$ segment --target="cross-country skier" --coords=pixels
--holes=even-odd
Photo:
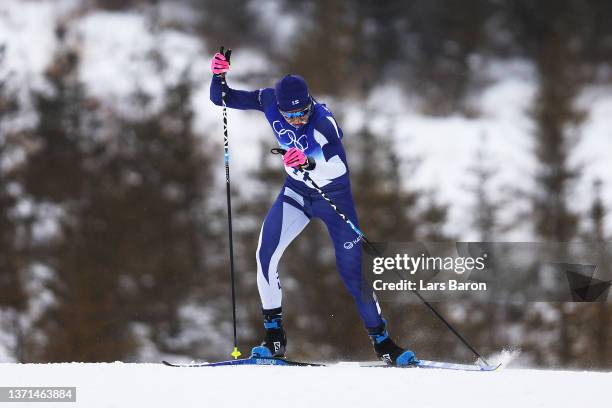
[[[335,249],[336,265],[345,286],[353,297],[361,317],[379,358],[392,365],[407,365],[417,362],[415,354],[396,345],[390,337],[373,290],[363,283],[361,268],[361,247],[360,238],[308,182],[298,169],[306,171],[311,179],[329,195],[337,206],[354,224],[358,225],[350,184],[348,166],[342,142],[343,132],[328,108],[314,99],[309,93],[305,80],[297,75],[286,75],[277,82],[274,88],[265,88],[254,91],[245,91],[226,88],[226,105],[230,108],[245,110],[257,110],[264,113],[281,148],[286,150],[283,159],[285,170],[288,174],[278,196],[266,216],[261,229],[256,256],[257,264],[257,283],[262,305],[265,333],[265,338],[261,345],[252,349],[253,356],[284,356],[287,342],[282,323],[282,293],[277,267],[283,252],[304,228],[312,218],[319,218],[325,223]],[[222,78],[229,69],[229,63],[223,54],[215,53],[210,64],[213,75],[209,96],[215,105],[222,105]]]

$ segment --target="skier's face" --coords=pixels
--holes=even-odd
[[[283,111],[279,109],[280,112],[289,124],[295,127],[299,127],[306,124],[310,117],[312,110],[312,102],[306,107],[301,109],[290,111]]]

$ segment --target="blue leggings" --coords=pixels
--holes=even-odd
[[[312,218],[320,218],[326,225],[334,246],[336,259],[336,267],[345,286],[354,299],[360,315],[366,328],[374,328],[380,326],[383,322],[379,305],[373,292],[362,279],[361,264],[361,243],[358,236],[322,197],[317,193],[303,194],[285,184],[274,203],[268,212],[261,229],[256,256],[257,260],[257,282],[263,310],[281,309],[282,293],[277,267],[283,252],[305,227]],[[358,224],[350,187],[332,192],[327,194],[342,212],[356,225]]]

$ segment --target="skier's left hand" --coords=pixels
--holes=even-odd
[[[211,60],[211,70],[213,74],[218,75],[224,74],[229,70],[230,66],[224,54],[219,52],[215,54]]]
[[[294,147],[292,147],[285,153],[283,157],[283,161],[284,165],[290,167],[295,168],[299,168],[308,165],[308,160],[304,152]]]

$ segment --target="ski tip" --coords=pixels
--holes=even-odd
[[[479,365],[479,366],[481,369],[481,371],[497,371],[501,369],[502,363],[497,363],[499,364],[487,365]]]

